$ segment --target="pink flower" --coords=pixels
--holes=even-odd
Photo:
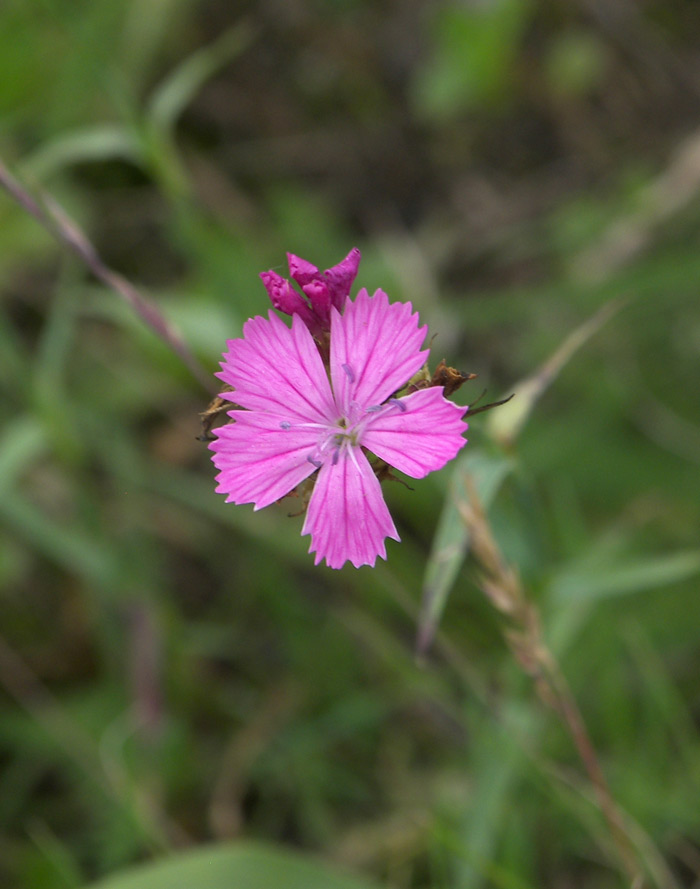
[[[310,552],[315,553],[315,565],[324,559],[330,568],[339,568],[348,560],[356,567],[375,564],[377,555],[386,558],[385,537],[400,540],[366,451],[415,479],[441,468],[464,447],[465,409],[445,399],[441,387],[424,388],[400,398],[394,396],[424,364],[429,351],[421,351],[427,328],[418,326],[418,317],[410,303],[391,303],[380,289],[371,298],[363,288],[354,302],[348,299],[342,316],[333,305],[330,309],[330,380],[315,341],[299,316],[294,314],[291,330],[271,311],[268,319],[259,316],[245,322],[242,339],[230,340],[218,376],[236,391],[221,394],[243,408],[228,412],[235,422],[216,429],[213,462],[219,470],[217,491],[227,495],[227,502],[254,504],[256,510],[276,502],[313,474],[318,472],[301,534],[311,534]]]
[[[290,253],[287,254],[289,269],[292,279],[298,284],[306,298],[302,297],[289,281],[272,270],[260,274],[274,307],[288,315],[299,315],[314,336],[319,337],[330,329],[330,311],[332,307],[342,310],[358,271],[361,254],[357,248],[353,248],[343,261],[322,273],[311,263]]]

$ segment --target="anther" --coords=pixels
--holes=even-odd
[[[314,458],[313,456],[309,455],[306,460],[318,469],[322,467],[323,463],[320,461]]]
[[[403,413],[407,409],[405,404],[400,400],[395,398],[391,398],[387,401],[392,404],[398,407]]]
[[[280,424],[280,428],[284,430],[289,430],[287,429],[291,428],[291,423],[288,421],[282,421]]]
[[[342,364],[342,368],[351,383],[354,383],[355,377],[353,370],[349,364]]]

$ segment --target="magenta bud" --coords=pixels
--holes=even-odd
[[[341,262],[322,273],[316,266],[306,260],[291,253],[287,254],[290,276],[303,292],[303,296],[292,286],[291,282],[272,270],[259,274],[262,280],[274,307],[289,315],[298,315],[316,338],[321,338],[330,330],[330,310],[332,306],[342,313],[352,285],[356,277],[361,256],[360,251],[354,247]]]
[[[320,278],[319,278],[302,285],[302,290],[308,298],[314,313],[319,317],[326,328],[330,327],[330,309],[331,303],[328,284]]]
[[[331,302],[334,307],[342,312],[345,301],[349,295],[351,287],[357,275],[361,258],[361,254],[358,248],[353,248],[341,262],[324,272],[324,276],[328,284]]]
[[[318,277],[320,277],[319,269],[314,265],[306,260],[288,252],[287,254],[288,264],[291,277],[302,287]]]
[[[320,325],[312,310],[304,299],[291,285],[288,280],[283,278],[277,273],[271,270],[260,274],[274,308],[289,315],[298,314],[310,330],[314,331],[318,329]]]

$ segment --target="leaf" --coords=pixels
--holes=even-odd
[[[143,151],[138,137],[123,126],[106,124],[82,128],[56,138],[48,142],[22,162],[20,169],[21,175],[29,181],[33,178],[43,180],[56,171],[81,163],[120,159],[126,160],[139,164],[143,159]]]
[[[446,120],[467,108],[488,106],[498,102],[505,95],[514,75],[513,61],[524,30],[531,14],[532,4],[527,0],[492,0],[488,3],[446,4],[440,8],[433,22],[434,52],[426,65],[418,69],[414,84],[414,98],[418,112],[433,119]]]
[[[379,889],[379,884],[347,874],[329,865],[298,853],[258,843],[245,842],[231,845],[202,848],[161,861],[141,866],[92,885],[89,889],[172,889],[176,887],[191,887],[195,889],[280,889],[370,889]]]
[[[148,118],[152,127],[163,135],[169,135],[179,116],[208,79],[243,51],[251,42],[253,34],[249,26],[244,23],[226,31],[217,40],[193,53],[178,66],[155,91],[151,97]]]
[[[487,423],[487,429],[492,438],[505,447],[512,446],[532,411],[537,401],[576,352],[612,317],[624,306],[623,300],[614,300],[605,304],[590,318],[575,329],[549,358],[531,375],[513,386],[516,397],[490,414]]]
[[[512,701],[503,704],[498,722],[473,720],[470,744],[472,750],[473,774],[470,778],[468,800],[464,805],[454,846],[455,858],[455,885],[462,889],[482,889],[485,885],[497,889],[527,889],[531,886],[510,870],[499,859],[499,838],[503,836],[504,823],[512,806],[527,755],[521,739],[525,736],[534,744],[545,722],[537,709]]]
[[[41,424],[33,417],[28,415],[15,418],[12,422],[7,424],[0,439],[0,491],[4,491],[8,487],[12,485],[18,476],[47,450],[48,444],[45,431]]]
[[[152,174],[172,201],[178,202],[191,195],[191,180],[176,148],[173,130],[179,117],[206,81],[247,47],[253,36],[253,30],[244,22],[222,34],[217,40],[193,53],[178,66],[153,93],[146,112],[143,135],[148,166]]]
[[[468,477],[475,486],[481,503],[487,508],[495,496],[504,479],[513,466],[513,461],[506,457],[494,456],[472,449],[458,458],[451,476],[449,492],[440,518],[424,576],[422,606],[418,632],[417,653],[424,653],[431,642],[449,594],[468,551],[469,543],[469,533],[459,513],[459,504],[468,500],[466,481]]]
[[[38,508],[17,492],[6,489],[0,498],[0,524],[4,524],[19,537],[41,554],[81,577],[89,584],[97,585],[102,588],[110,588],[118,574],[118,562],[106,543],[73,522],[59,521],[48,517]]]
[[[587,601],[637,593],[685,580],[700,572],[700,550],[688,550],[650,558],[638,558],[625,563],[579,564],[574,569],[559,576],[551,585],[552,597],[562,603],[572,601]]]

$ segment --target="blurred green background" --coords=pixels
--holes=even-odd
[[[289,507],[233,507],[216,494],[208,452],[196,438],[208,395],[131,311],[0,192],[0,609],[0,884],[14,889],[77,889],[107,877],[114,888],[454,889],[624,886],[609,839],[569,736],[536,697],[503,641],[504,622],[478,590],[478,567],[444,551],[465,533],[453,508],[455,486],[465,469],[487,490],[495,535],[542,612],[546,636],[567,674],[652,886],[700,886],[699,415],[700,7],[684,0],[479,0],[381,3],[376,0],[5,0],[0,8],[0,156],[27,185],[49,191],[87,232],[109,265],[147,291],[211,371],[245,319],[269,308],[258,272],[283,265],[287,249],[326,269],[356,245],[364,253],[357,284],[412,302],[434,336],[433,357],[480,375],[456,396],[465,403],[514,391],[601,307],[622,298],[618,311],[573,354],[536,405],[520,387],[520,406],[532,410],[516,441],[497,436],[498,413],[475,416],[461,461],[413,487],[384,486],[403,543],[388,542],[388,561],[371,570],[314,568]],[[426,663],[416,664],[414,644],[425,590],[436,590],[445,608]],[[128,866],[154,863],[156,867],[121,878]]]

